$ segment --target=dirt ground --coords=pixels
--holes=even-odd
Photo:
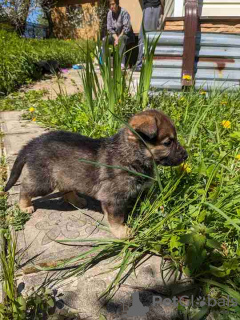
[[[26,92],[32,90],[47,90],[47,92],[42,99],[55,99],[59,93],[63,94],[70,95],[83,91],[83,87],[81,78],[81,74],[82,70],[77,70],[70,68],[72,69],[63,69],[62,74],[58,77],[54,75],[48,75],[44,76],[42,80],[33,83],[23,87],[19,90],[22,92]],[[132,82],[130,87],[133,94],[136,90],[137,83],[139,80],[140,73],[136,72],[133,72]],[[96,73],[99,75],[99,79],[101,83],[100,71],[96,69]],[[130,73],[133,71],[129,71]]]
[[[83,91],[81,76],[81,70],[77,70],[70,68],[72,69],[63,69],[62,74],[58,77],[54,75],[48,75],[44,76],[42,80],[33,83],[22,87],[19,91],[26,92],[32,90],[45,90],[49,91],[44,96],[45,99],[55,99],[59,93],[69,95],[77,93]]]

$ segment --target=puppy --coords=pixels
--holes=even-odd
[[[77,192],[88,195],[100,201],[103,211],[107,216],[111,231],[117,238],[124,238],[129,236],[130,229],[124,224],[124,220],[129,202],[136,198],[148,179],[134,174],[128,171],[136,172],[153,177],[153,159],[158,165],[169,166],[178,166],[188,157],[186,150],[178,142],[175,128],[171,120],[162,112],[155,110],[147,110],[133,116],[129,121],[129,125],[122,129],[116,135],[106,138],[94,139],[83,136],[79,134],[61,131],[55,131],[44,134],[30,141],[19,153],[15,162],[5,189],[6,192],[13,186],[21,174],[21,185],[19,207],[26,212],[31,213],[35,210],[30,199],[34,197],[47,195],[57,189],[65,194],[63,199],[79,207],[85,206],[84,200],[77,196]]]

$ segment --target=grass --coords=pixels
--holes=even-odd
[[[202,90],[177,93],[171,93],[164,91],[143,99],[143,91],[149,90],[149,85],[143,83],[145,78],[141,75],[136,95],[132,94],[128,82],[132,75],[127,72],[118,73],[120,57],[114,52],[114,69],[112,73],[109,66],[110,60],[100,67],[103,83],[98,82],[92,63],[91,55],[87,51],[86,68],[82,75],[86,93],[71,96],[59,95],[55,101],[35,99],[34,105],[24,103],[27,118],[54,129],[64,129],[93,137],[108,136],[115,133],[131,115],[143,109],[146,104],[151,108],[162,110],[174,120],[180,141],[187,149],[190,156],[186,164],[176,168],[158,168],[158,176],[148,194],[142,195],[130,214],[128,223],[133,230],[134,238],[125,241],[108,239],[94,240],[95,246],[87,252],[74,258],[78,262],[78,266],[68,273],[67,277],[76,274],[80,275],[100,261],[115,256],[117,262],[115,268],[118,272],[114,280],[104,293],[109,299],[125,279],[128,271],[133,272],[148,253],[160,256],[166,261],[169,269],[164,272],[165,282],[171,273],[177,275],[180,271],[194,279],[200,290],[195,294],[226,300],[228,295],[237,301],[238,306],[230,308],[226,306],[200,309],[179,306],[179,313],[185,314],[191,319],[204,319],[211,310],[216,313],[216,319],[238,319],[240,312],[240,267],[240,242],[239,238],[240,224],[240,121],[240,91],[230,92],[213,90],[207,93]],[[62,239],[64,243],[76,241]],[[148,70],[148,80],[152,71]],[[109,53],[105,59],[110,59]]]
[[[4,30],[0,30],[0,46],[2,49],[0,53],[0,96],[3,96],[12,92],[22,85],[33,81],[40,78],[41,74],[34,63],[43,60],[57,60],[61,67],[68,67],[76,63],[82,63],[84,60],[84,56],[79,47],[85,47],[85,41],[80,41],[51,39],[43,40],[27,39],[21,38],[15,33]]]

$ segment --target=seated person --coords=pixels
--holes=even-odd
[[[121,56],[123,54],[121,66],[123,69],[125,66],[125,56],[124,52],[126,51],[126,44],[129,43],[134,42],[135,38],[132,28],[130,20],[130,16],[128,12],[123,8],[119,7],[119,0],[109,0],[109,5],[110,9],[107,16],[107,26],[108,38],[109,44],[113,44],[115,46],[120,45],[119,51]],[[107,37],[103,38],[103,56],[104,54],[105,44]]]

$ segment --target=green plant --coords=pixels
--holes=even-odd
[[[0,111],[4,111],[9,110],[7,111],[16,110],[27,110],[30,108],[34,108],[35,104],[47,93],[47,90],[40,90],[36,91],[32,90],[25,93],[13,92],[15,93],[10,94],[6,97],[2,98],[0,98]]]
[[[12,238],[10,233],[6,230],[1,230],[1,240],[3,244],[3,249],[0,255],[1,259],[2,272],[3,284],[3,294],[5,294],[4,301],[0,305],[0,319],[4,320],[7,319],[12,319],[16,320],[25,319],[26,303],[25,299],[17,291],[17,287],[15,279],[15,265],[16,245],[16,241]],[[5,253],[5,245],[7,251]]]
[[[42,76],[35,63],[42,60],[57,60],[61,67],[65,67],[70,66],[75,63],[79,63],[84,61],[84,56],[79,48],[85,46],[85,42],[80,40],[75,41],[71,40],[67,41],[63,40],[53,39],[42,40],[28,39],[21,38],[13,32],[9,32],[5,30],[0,30],[0,46],[2,49],[0,53],[0,96],[3,96],[12,92],[20,86],[24,84],[40,78]]]
[[[0,320],[39,320],[47,319],[47,316],[53,314],[55,305],[55,297],[53,291],[47,288],[42,286],[38,288],[32,288],[32,290],[27,292],[27,294],[23,295],[20,288],[22,284],[17,285],[16,277],[17,263],[17,253],[16,255],[17,239],[8,229],[1,229],[1,238],[2,250],[0,255],[1,259],[1,265],[3,289],[3,294],[4,298],[2,303],[0,303]]]
[[[137,100],[139,104],[142,104],[143,108],[145,108],[148,102],[150,84],[151,82],[152,73],[153,59],[156,47],[159,41],[161,34],[160,34],[156,37],[151,39],[146,33],[143,27],[144,43],[144,57],[141,70],[139,83],[137,89]]]

